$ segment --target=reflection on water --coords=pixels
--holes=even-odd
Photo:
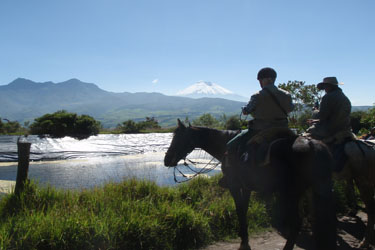
[[[175,185],[173,173],[173,168],[168,168],[164,166],[163,159],[172,137],[172,134],[158,134],[109,135],[101,135],[88,138],[90,139],[80,141],[70,138],[57,139],[45,138],[41,139],[32,135],[26,139],[32,143],[31,150],[31,160],[29,170],[29,178],[37,181],[42,184],[50,184],[56,187],[69,189],[74,188],[88,188],[108,182],[118,182],[124,179],[131,178],[144,179],[154,181],[160,185]],[[17,169],[17,137],[13,136],[0,136],[0,171],[0,180],[15,180]],[[207,154],[200,151],[194,151],[190,157],[198,161],[204,162],[212,158]],[[180,168],[187,174],[192,174],[181,165]],[[209,174],[217,173],[221,168],[217,168]],[[197,167],[205,167],[204,163],[203,165]]]

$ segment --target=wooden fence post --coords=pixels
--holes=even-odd
[[[23,191],[26,180],[27,182],[28,175],[29,163],[30,151],[31,143],[18,141],[17,143],[18,151],[18,163],[17,176],[15,190],[15,194],[18,195]]]

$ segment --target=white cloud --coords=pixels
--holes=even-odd
[[[157,84],[159,80],[160,79],[155,79],[151,82],[154,84]]]

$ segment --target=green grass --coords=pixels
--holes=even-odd
[[[29,184],[19,198],[13,194],[4,197],[0,202],[0,249],[195,249],[208,244],[213,241],[230,238],[237,236],[238,222],[233,201],[229,193],[217,185],[220,175],[210,178],[197,178],[185,184],[174,187],[159,187],[155,183],[144,181],[130,180],[119,183],[109,183],[102,187],[83,191],[73,191],[59,190],[49,187],[41,187],[33,183]],[[251,202],[249,208],[249,231],[257,231],[270,226],[270,220],[263,203],[254,198]]]

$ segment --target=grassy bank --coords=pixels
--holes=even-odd
[[[0,249],[192,249],[200,247],[214,241],[236,236],[238,222],[233,201],[228,192],[217,185],[219,175],[212,178],[198,178],[186,184],[175,187],[160,187],[150,182],[131,180],[117,184],[109,183],[103,187],[90,190],[78,191],[64,191],[46,187],[42,188],[34,184],[29,185],[19,199],[14,195],[10,195],[0,200]],[[269,226],[270,219],[263,204],[253,197],[249,210],[249,231],[256,231]]]

